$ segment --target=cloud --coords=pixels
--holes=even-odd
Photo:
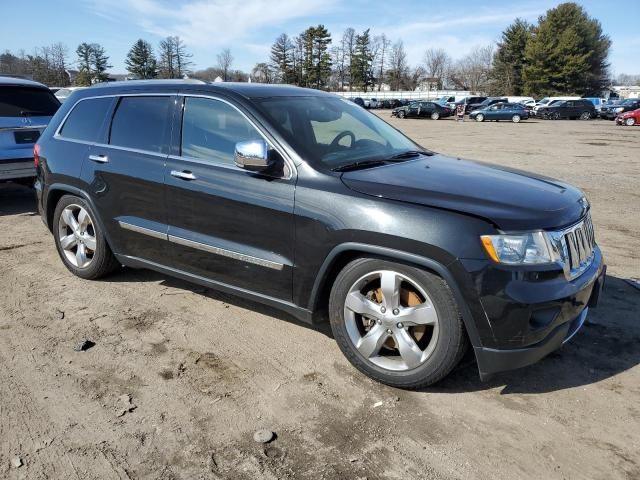
[[[240,2],[232,2],[221,0],[190,0],[178,3],[165,0],[121,0],[117,2],[110,0],[86,0],[94,13],[113,20],[126,20],[136,23],[144,32],[162,37],[170,35],[178,35],[189,45],[196,47],[229,47],[235,41],[254,38],[258,31],[278,25],[283,25],[292,20],[313,16],[329,12],[338,0],[278,0],[277,4],[269,0],[244,0]]]

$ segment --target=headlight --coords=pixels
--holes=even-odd
[[[539,231],[533,232],[518,234],[484,235],[480,237],[485,250],[489,257],[495,262],[510,265],[548,264],[560,260],[559,255],[551,248],[551,244],[546,232]]]
[[[622,112],[624,109],[624,107],[617,107],[615,110],[615,112]]]

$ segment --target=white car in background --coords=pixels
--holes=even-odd
[[[89,87],[65,87],[57,90],[54,94],[58,100],[62,103],[71,95],[74,91],[83,89]]]

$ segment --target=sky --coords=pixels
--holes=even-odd
[[[347,27],[353,27],[358,32],[370,27],[372,35],[384,34],[393,41],[402,40],[411,65],[420,64],[427,48],[443,48],[455,59],[464,56],[476,46],[483,46],[499,40],[501,33],[517,16],[534,23],[542,13],[562,2],[550,0],[473,1],[469,0],[134,0],[0,0],[0,18],[4,19],[0,37],[0,50],[32,52],[34,48],[60,42],[68,47],[71,60],[75,62],[75,49],[80,42],[101,43],[110,57],[111,73],[125,73],[125,57],[132,44],[139,38],[147,40],[155,47],[164,36],[179,35],[193,56],[195,70],[217,65],[216,56],[223,48],[229,48],[234,58],[233,68],[250,71],[257,62],[268,60],[271,43],[282,32],[294,37],[310,25],[325,24],[336,41]],[[604,32],[613,40],[610,58],[613,74],[640,74],[639,0],[586,0],[581,2],[590,16],[600,19]]]

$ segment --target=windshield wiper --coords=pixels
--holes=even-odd
[[[348,164],[344,165],[334,168],[333,171],[338,172],[342,172],[372,167],[384,165],[388,161],[384,160],[367,160],[363,161],[355,162]]]
[[[403,152],[390,157],[390,159],[403,159],[410,158],[421,155],[429,156],[433,156],[434,154],[435,153],[429,151],[413,150],[409,150],[404,152]]]

